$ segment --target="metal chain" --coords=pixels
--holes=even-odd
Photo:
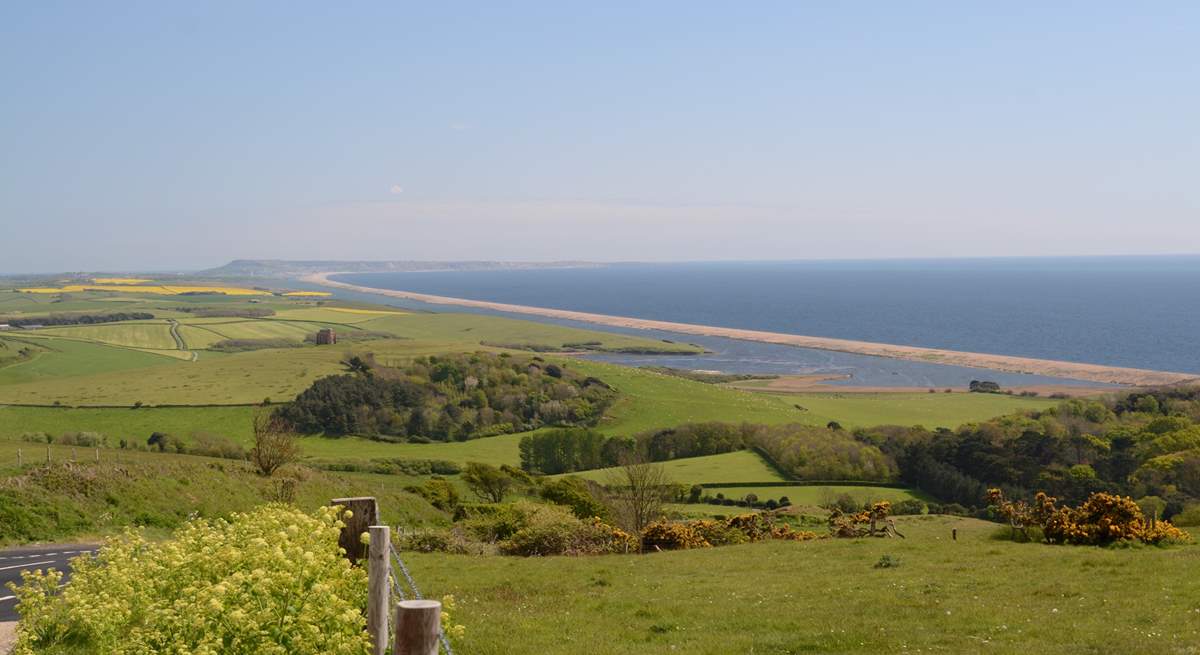
[[[399,570],[403,575],[417,600],[424,600],[414,580],[399,554],[394,544],[391,544],[391,553]],[[439,622],[439,631],[438,636],[440,644],[447,655],[454,655],[448,639]],[[405,599],[401,586],[393,577],[394,586],[397,588],[397,592],[401,599]]]

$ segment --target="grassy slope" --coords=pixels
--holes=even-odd
[[[1113,550],[993,541],[996,524],[948,517],[901,517],[897,523],[908,539],[831,540],[805,543],[773,542],[732,547],[631,556],[520,559],[408,553],[406,560],[427,596],[454,595],[460,607],[453,618],[468,627],[462,650],[482,655],[535,653],[549,655],[594,651],[599,644],[606,655],[678,652],[691,654],[940,652],[945,653],[1191,653],[1200,639],[1195,609],[1200,607],[1200,587],[1190,582],[1200,556],[1198,546],[1163,549]],[[884,553],[902,560],[899,568],[872,568]],[[959,541],[950,541],[950,528],[958,529]]]
[[[133,523],[161,529],[175,527],[190,515],[221,516],[272,500],[277,481],[256,475],[245,462],[132,451],[100,450],[101,462],[95,463],[93,449],[50,446],[52,467],[44,468],[47,446],[0,441],[0,544],[112,534]],[[317,507],[336,497],[371,495],[379,497],[385,521],[410,525],[445,521],[445,516],[402,488],[414,481],[400,476],[307,472],[298,477],[296,502],[303,507]],[[16,468],[16,449],[21,448],[26,462],[23,471]]]

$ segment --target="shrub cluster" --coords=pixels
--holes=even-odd
[[[471,554],[498,552],[503,554],[527,556],[566,555],[584,555],[633,552],[637,550],[638,539],[596,518],[580,519],[564,507],[523,501],[504,505],[462,505],[456,513],[456,524],[449,529],[422,530],[402,535],[402,542],[406,548],[427,552],[438,551]]]
[[[221,352],[244,352],[267,349],[274,349],[293,348],[303,346],[300,342],[283,338],[262,338],[260,339],[227,339],[215,342],[208,347],[209,350]]]
[[[323,508],[311,515],[280,505],[270,505],[226,520],[188,522],[166,542],[151,544],[133,531],[110,541],[93,557],[76,558],[70,583],[59,589],[62,574],[56,571],[25,573],[23,586],[16,588],[21,616],[14,653],[21,655],[49,652],[82,652],[118,654],[173,653],[351,654],[360,655],[369,652],[365,632],[366,579],[363,570],[351,567],[336,544],[341,525],[335,508]]]
[[[666,550],[701,548],[729,545],[773,539],[803,541],[820,538],[816,533],[796,530],[786,523],[777,523],[771,515],[756,513],[736,516],[724,520],[706,519],[678,522],[660,521],[650,524],[642,533],[643,548]]]
[[[373,458],[365,461],[353,460],[310,461],[306,463],[312,467],[330,471],[356,472],[393,475],[421,476],[432,475],[455,475],[462,472],[462,468],[458,463],[445,460],[394,458]]]

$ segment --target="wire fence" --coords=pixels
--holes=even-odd
[[[392,590],[400,600],[407,600],[408,596],[401,581],[394,573],[397,569],[402,575],[404,580],[407,584],[413,598],[417,600],[424,600],[418,588],[416,583],[394,544],[391,544],[391,556],[394,566],[390,569],[394,572],[389,575]],[[454,652],[444,631],[439,624],[438,638],[442,649],[446,655],[454,655]]]

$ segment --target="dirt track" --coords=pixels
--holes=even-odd
[[[1041,359],[886,344],[839,339],[661,321],[439,296],[405,291],[372,288],[332,281],[327,278],[337,272],[327,272],[306,276],[305,281],[331,287],[418,301],[432,304],[465,306],[519,314],[533,315],[619,327],[728,338],[923,362],[1135,386],[1155,386],[1200,381],[1200,375]]]

